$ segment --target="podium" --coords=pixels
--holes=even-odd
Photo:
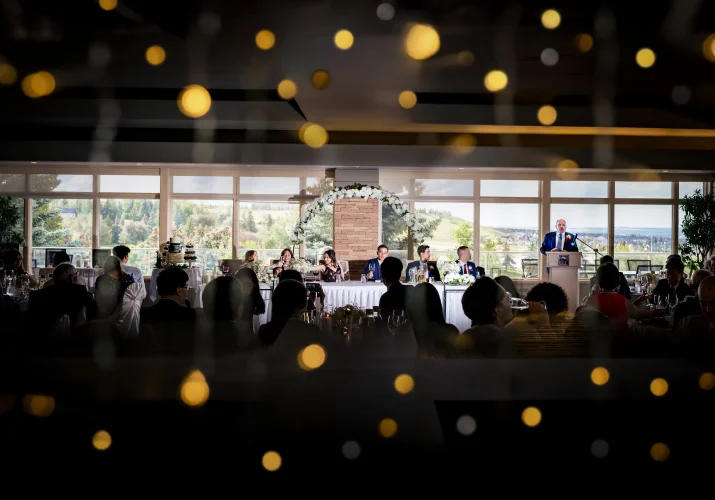
[[[570,312],[575,312],[580,305],[579,278],[579,270],[581,266],[582,254],[579,252],[547,252],[546,255],[549,282],[559,285],[565,292],[568,298]]]

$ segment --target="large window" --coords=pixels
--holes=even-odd
[[[482,203],[480,207],[480,266],[484,267],[489,276],[505,275],[514,278],[537,278],[534,269],[534,264],[538,265],[539,246],[541,242],[538,230],[539,224],[539,204],[501,203]]]
[[[238,257],[242,258],[247,250],[258,250],[259,258],[266,265],[270,264],[272,260],[278,259],[282,250],[287,247],[293,249],[293,243],[290,236],[299,216],[299,208],[298,204],[264,202],[258,201],[254,202],[241,202],[239,206],[240,217],[239,222],[239,248]]]
[[[660,198],[664,199],[672,197],[671,189],[672,183],[668,182],[615,182],[615,194],[616,198],[642,198],[649,199]]]
[[[698,190],[702,193],[704,184],[703,182],[679,182],[679,198],[681,199],[685,196],[689,196],[695,194],[695,191]]]
[[[156,175],[100,175],[100,191],[106,193],[160,193],[160,176]]]
[[[180,238],[184,244],[189,243],[194,245],[197,257],[196,265],[203,269],[209,269],[215,267],[220,259],[230,259],[232,255],[233,202],[229,200],[176,200],[172,200],[172,224],[171,235]]]
[[[240,177],[240,194],[262,194],[266,195],[277,194],[284,194],[291,195],[300,193],[300,178],[296,177]]]
[[[615,205],[614,234],[614,258],[620,260],[620,270],[625,271],[636,271],[636,261],[650,261],[651,264],[664,266],[668,255],[672,252],[672,205]],[[641,265],[649,262],[640,262]],[[628,260],[632,261],[629,266]]]
[[[78,267],[91,267],[92,232],[93,224],[93,201],[89,199],[34,199],[32,204],[33,214],[33,232],[32,236],[33,256],[40,268],[48,264],[45,259],[45,252],[47,248],[58,248],[67,249],[68,254],[73,255],[72,264]]]
[[[583,256],[582,265],[583,272],[581,278],[589,278],[595,274],[601,256],[608,254],[608,205],[602,204],[551,204],[550,220],[554,225],[557,219],[565,219],[567,224],[567,232],[574,234],[581,240],[576,242]],[[547,230],[553,232],[555,226]],[[594,249],[599,251],[598,256],[594,251]]]
[[[179,194],[192,194],[196,193],[207,194],[233,194],[233,178],[224,176],[173,176],[173,192]]]
[[[551,181],[551,198],[608,198],[608,181]]]
[[[112,248],[118,245],[125,245],[131,249],[128,264],[140,269],[144,275],[150,275],[156,260],[156,253],[159,249],[159,200],[145,199],[100,199],[100,219],[99,242],[101,248]]]
[[[473,251],[474,211],[474,205],[470,203],[415,202],[415,211],[422,225],[426,243],[430,246],[432,260],[437,260],[441,257],[451,260],[457,260],[457,247],[462,246],[469,246]],[[415,250],[415,259],[419,258]]]
[[[5,192],[21,192],[25,191],[25,174],[0,174],[0,193]]]
[[[32,192],[93,192],[93,175],[57,174],[31,174]]]
[[[539,185],[538,181],[530,180],[482,180],[480,190],[481,196],[488,197],[539,197]]]

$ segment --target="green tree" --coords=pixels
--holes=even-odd
[[[466,222],[458,225],[454,232],[454,237],[457,242],[459,246],[467,246],[471,249],[473,249],[473,226]]]
[[[270,213],[268,213],[265,219],[265,224],[267,229],[270,230],[272,227],[274,223],[274,221]]]
[[[32,244],[37,247],[50,246],[57,246],[65,244],[65,237],[69,236],[69,232],[64,227],[63,220],[59,213],[59,210],[52,208],[51,200],[47,199],[33,199],[33,225]]]
[[[703,267],[706,256],[715,248],[715,198],[711,195],[704,194],[700,190],[696,190],[692,196],[685,196],[681,204],[683,211],[682,232],[686,240],[685,245],[679,245],[679,249],[682,254],[685,263],[692,269],[699,269]]]
[[[0,197],[0,243],[22,244],[24,241],[24,230],[22,226],[22,200],[8,197]]]
[[[249,210],[247,215],[246,222],[246,229],[251,232],[257,232],[258,230],[254,219],[253,212]]]

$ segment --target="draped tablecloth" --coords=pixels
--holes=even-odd
[[[190,288],[188,299],[194,308],[202,307],[202,278],[200,268],[187,268],[183,270],[189,275],[189,280],[188,284]],[[157,276],[164,270],[155,268],[152,270],[152,274],[149,289],[147,294],[152,302],[156,302],[159,297],[157,291]]]
[[[84,279],[87,289],[90,293],[94,293],[95,283],[97,278],[104,273],[103,268],[76,268],[77,273]],[[45,279],[49,281],[49,275],[54,273],[55,268],[34,268],[33,274],[36,280],[39,280],[40,275],[44,275]]]

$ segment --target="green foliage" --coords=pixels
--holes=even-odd
[[[471,250],[473,246],[473,226],[466,222],[465,222],[458,225],[454,232],[454,238],[457,242],[459,246],[468,246]]]
[[[715,247],[715,198],[696,190],[692,196],[685,196],[681,203],[684,214],[682,222],[682,232],[686,240],[685,245],[679,245],[679,249],[685,263],[692,270],[702,268],[706,257]]]
[[[24,241],[24,230],[22,226],[23,217],[21,207],[22,200],[8,197],[0,197],[0,243],[22,244]]]

